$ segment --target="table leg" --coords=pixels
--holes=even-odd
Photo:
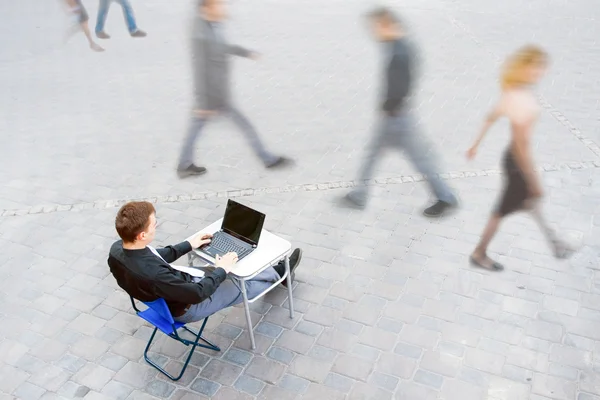
[[[246,289],[245,280],[241,279],[239,281],[242,294],[243,298],[244,307],[250,338],[252,350],[256,350],[255,340],[253,332],[252,320],[251,319],[249,304]]]
[[[293,302],[292,285],[292,280],[289,262],[289,258],[287,255],[284,262],[287,275],[287,278],[288,298],[290,314],[290,318],[294,319],[294,306]]]

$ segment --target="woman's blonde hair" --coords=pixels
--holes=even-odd
[[[527,68],[532,66],[545,64],[548,58],[547,53],[539,47],[534,45],[528,45],[521,48],[511,55],[506,61],[503,68],[501,76],[501,85],[504,90],[524,85],[530,83],[529,78],[527,75]]]

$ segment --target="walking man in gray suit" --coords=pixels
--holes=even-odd
[[[292,163],[290,159],[270,153],[263,144],[253,126],[248,120],[231,102],[229,56],[234,55],[254,59],[258,58],[257,54],[241,47],[228,44],[223,34],[223,22],[226,17],[225,6],[222,0],[199,0],[199,11],[194,22],[192,41],[193,67],[195,90],[195,107],[181,153],[177,171],[180,178],[192,175],[200,175],[206,172],[205,167],[194,164],[194,145],[196,139],[208,120],[219,115],[228,115],[243,133],[251,146],[267,168],[279,167]]]
[[[416,169],[427,178],[429,184],[437,199],[435,203],[423,211],[424,216],[437,217],[457,206],[458,202],[452,190],[440,177],[435,155],[430,152],[430,146],[419,129],[409,103],[409,99],[414,81],[414,52],[404,36],[403,28],[394,13],[386,8],[378,8],[369,14],[369,22],[376,39],[383,43],[384,59],[386,63],[384,95],[379,109],[382,115],[380,125],[376,131],[367,150],[366,160],[360,174],[360,182],[371,179],[375,163],[380,159],[383,148],[390,146],[404,151]],[[359,208],[364,208],[367,198],[367,186],[362,185],[351,192],[345,197],[346,201]]]

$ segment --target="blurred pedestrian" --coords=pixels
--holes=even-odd
[[[430,217],[440,216],[458,205],[458,201],[450,187],[440,177],[435,155],[431,151],[431,147],[419,129],[414,112],[410,109],[409,98],[415,79],[415,53],[405,36],[404,27],[394,13],[386,8],[378,8],[368,14],[368,21],[376,40],[383,44],[382,48],[385,66],[384,82],[385,86],[383,101],[380,107],[381,119],[368,147],[366,158],[360,173],[361,185],[346,195],[345,200],[362,209],[366,205],[368,187],[362,183],[372,177],[374,167],[381,157],[383,150],[387,147],[392,147],[405,152],[416,169],[427,178],[429,184],[437,199],[435,203],[423,211],[424,215]]]
[[[90,32],[88,23],[89,19],[89,16],[81,0],[65,0],[65,3],[69,9],[69,13],[71,14],[74,19],[74,23],[72,27],[67,31],[66,39],[68,39],[80,30],[82,30],[86,37],[88,41],[90,47],[93,51],[100,52],[104,51],[104,49],[96,43],[94,41]]]
[[[543,194],[540,178],[536,172],[532,154],[531,141],[533,129],[540,112],[540,107],[532,90],[532,86],[539,82],[546,69],[548,58],[546,53],[539,47],[530,45],[522,48],[508,58],[504,66],[501,78],[502,93],[499,100],[489,114],[476,141],[466,154],[469,159],[474,159],[481,142],[492,125],[501,117],[507,117],[510,123],[512,140],[503,157],[503,166],[505,178],[505,187],[499,203],[494,211],[486,226],[479,243],[469,259],[473,265],[493,270],[503,270],[503,265],[487,257],[487,248],[496,233],[503,218],[516,211],[528,210],[536,221],[552,248],[556,258],[565,258],[573,254],[573,249],[557,238],[555,234],[541,214],[540,200]]]
[[[206,172],[206,167],[194,165],[194,145],[197,137],[206,124],[210,119],[220,115],[228,115],[243,133],[251,146],[267,168],[280,167],[291,163],[290,159],[272,154],[266,149],[249,120],[233,105],[230,94],[230,70],[229,59],[231,55],[254,59],[258,59],[258,54],[236,45],[229,44],[224,36],[223,25],[226,18],[225,4],[223,0],[199,0],[197,14],[194,21],[192,43],[193,72],[195,88],[194,94],[195,104],[187,134],[183,145],[177,170],[178,174],[181,178],[192,175],[199,175]]]
[[[131,5],[129,0],[99,0],[99,6],[95,31],[97,37],[103,39],[108,39],[111,37],[104,30],[106,20],[110,6],[113,1],[118,3],[121,6],[127,26],[129,32],[132,37],[144,37],[148,35],[142,30],[138,29],[132,6]]]

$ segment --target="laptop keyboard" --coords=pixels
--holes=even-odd
[[[212,238],[211,246],[216,248],[220,250],[225,254],[231,252],[235,252],[240,257],[249,253],[250,249],[237,244],[233,242],[223,235],[217,235]]]

